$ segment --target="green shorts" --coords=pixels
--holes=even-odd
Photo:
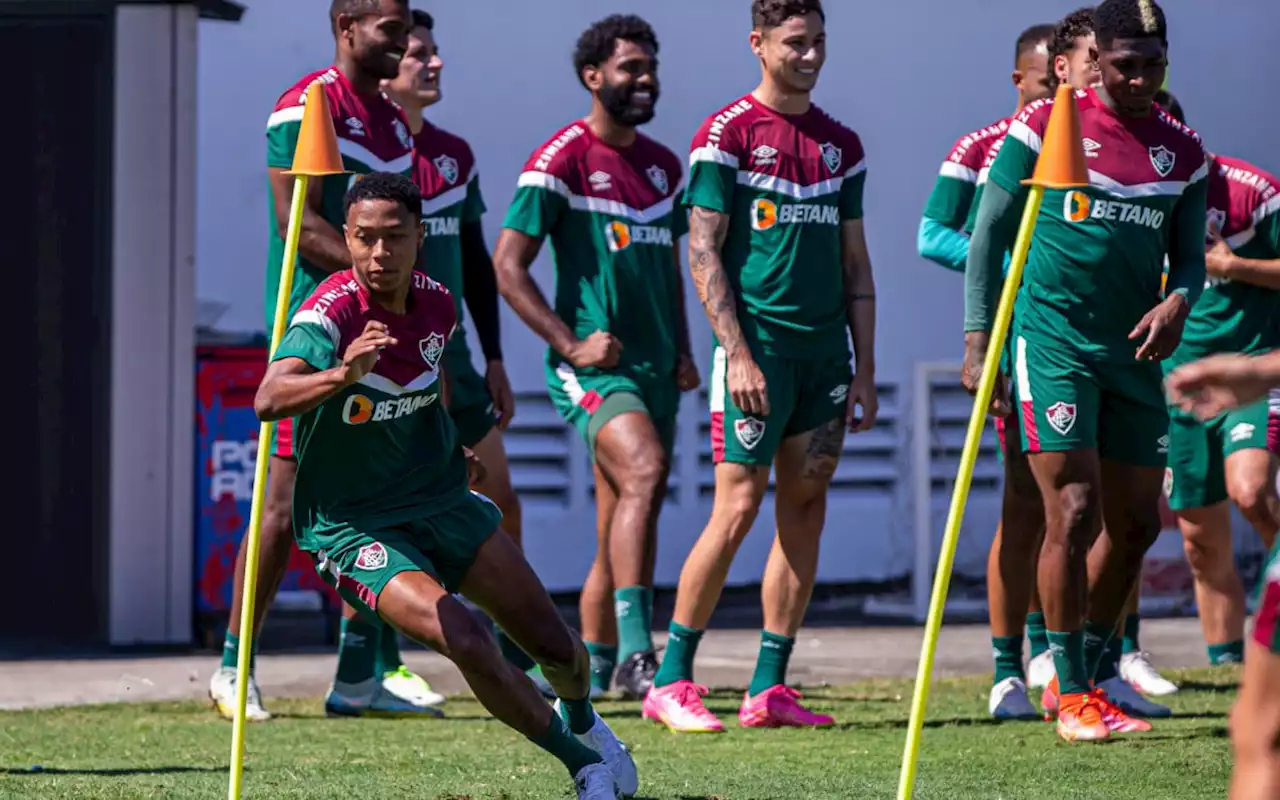
[[[325,535],[335,545],[312,553],[318,573],[355,609],[375,614],[380,593],[395,576],[405,571],[420,571],[433,576],[450,592],[457,592],[479,549],[497,529],[502,516],[496,505],[477,492],[469,492],[448,508],[413,522],[372,530],[356,527]]]
[[[460,443],[465,447],[472,448],[486,437],[497,426],[493,402],[484,379],[472,365],[469,349],[462,348],[446,348],[445,359],[450,382],[450,400],[449,413],[458,431]]]
[[[1101,457],[1137,466],[1165,467],[1169,443],[1169,418],[1165,400],[1160,364],[1152,362],[1112,363],[1088,361],[1065,349],[1041,346],[1019,335],[1014,338],[1014,379],[1024,452],[1060,452],[1096,448]]]
[[[1171,510],[1177,511],[1211,506],[1228,499],[1225,477],[1225,461],[1234,453],[1247,449],[1268,450],[1269,406],[1264,400],[1249,406],[1226,413],[1208,422],[1203,422],[1176,409],[1170,410],[1169,449],[1165,488]]]
[[[761,417],[746,415],[733,402],[727,387],[727,354],[721,346],[713,348],[710,386],[711,438],[714,464],[724,462],[752,465],[770,465],[781,442],[785,439],[814,430],[833,420],[845,418],[849,383],[852,379],[852,367],[848,357],[809,361],[758,353],[752,353],[765,379],[771,414]]]
[[[549,364],[546,369],[549,395],[561,416],[576,428],[588,447],[588,451],[594,464],[596,435],[610,420],[622,414],[634,411],[648,415],[654,424],[664,450],[670,459],[673,452],[679,396],[673,377],[669,386],[658,387],[652,381],[638,379],[624,373],[606,373],[596,370],[579,371],[565,361],[552,368]]]

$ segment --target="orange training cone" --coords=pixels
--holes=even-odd
[[[1040,153],[1032,178],[1021,181],[1025,185],[1057,189],[1089,186],[1089,180],[1083,147],[1078,105],[1074,89],[1068,84],[1061,84],[1058,89],[1044,136]]]
[[[323,83],[315,80],[307,89],[305,106],[291,170],[284,174],[296,176],[326,176],[346,173],[338,147],[337,139]]]

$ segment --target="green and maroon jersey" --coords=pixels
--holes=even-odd
[[[451,419],[440,402],[440,361],[456,322],[454,303],[444,286],[416,271],[406,314],[393,314],[375,302],[349,270],[330,275],[297,310],[273,359],[299,358],[319,372],[338,366],[351,342],[360,336],[370,319],[384,323],[398,343],[382,351],[372,372],[295,420],[294,446],[298,462],[293,504],[294,527],[301,547],[312,550],[327,546],[326,533],[351,526],[375,529],[417,520],[446,508],[467,492],[467,466]]]
[[[356,174],[311,178],[311,182],[322,181],[322,217],[341,233],[344,221],[342,203],[346,191],[359,175],[377,171],[395,172],[409,175],[411,140],[403,112],[383,95],[373,98],[362,97],[335,66],[304,76],[280,97],[267,123],[267,167],[291,169],[309,86],[316,81],[323,83],[345,169]],[[278,229],[269,184],[269,248],[266,279],[265,311],[268,331],[272,328],[284,254],[284,242]],[[299,255],[294,276],[288,312],[290,316],[329,274]]]
[[[503,226],[537,239],[550,236],[555,264],[554,310],[580,340],[599,329],[614,334],[622,343],[621,360],[615,369],[667,382],[673,378],[676,361],[681,279],[675,260],[675,244],[687,231],[687,215],[674,201],[683,177],[681,161],[668,149],[639,132],[633,144],[620,150],[598,139],[585,122],[575,122],[562,129],[532,154],[519,178],[517,189]],[[546,360],[551,369],[567,359],[549,349]],[[599,370],[581,369],[579,375],[593,375]]]
[[[1011,118],[1005,118],[961,137],[953,146],[948,156],[942,164],[936,182],[925,207],[924,216],[937,221],[949,228],[958,231],[963,230],[971,209],[977,205],[978,196],[976,191],[981,170],[987,163],[987,155],[1006,134]]]
[[[452,295],[459,325],[448,346],[450,351],[468,351],[463,328],[463,267],[461,237],[462,224],[481,220],[486,210],[481,193],[476,162],[472,149],[464,139],[424,121],[424,126],[413,139],[413,177],[423,197],[423,216],[426,232],[419,266],[433,279],[444,285]]]
[[[1120,117],[1091,90],[1076,93],[1083,138],[1093,144],[1085,146],[1090,185],[1081,189],[1046,189],[1015,310],[1020,335],[1046,346],[1063,346],[1097,360],[1132,363],[1137,344],[1128,336],[1140,319],[1161,300],[1164,262],[1172,241],[1185,243],[1189,235],[1203,238],[1207,163],[1198,135],[1159,108],[1144,118]],[[1013,121],[989,171],[989,180],[1014,196],[1023,198],[1027,189],[1020,181],[1032,176],[1053,104],[1052,98],[1031,103]]]
[[[1174,358],[1179,362],[1196,359],[1217,352],[1259,353],[1276,347],[1276,316],[1280,315],[1280,291],[1210,276],[1185,325],[1181,344]],[[1245,258],[1270,260],[1280,258],[1280,195],[1275,177],[1250,163],[1225,156],[1211,156],[1208,183],[1208,226],[1217,230],[1234,252]]]
[[[800,115],[784,115],[767,108],[748,94],[707,118],[692,142],[689,184],[684,197],[685,204],[729,215],[730,222],[722,252],[723,263],[736,297],[739,322],[746,337],[768,353],[788,358],[818,360],[850,354],[841,249],[842,221],[861,219],[865,164],[860,137],[815,106]]]

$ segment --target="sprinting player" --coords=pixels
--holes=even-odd
[[[514,413],[514,396],[503,363],[496,278],[484,236],[482,220],[485,209],[474,152],[465,140],[425,120],[424,111],[441,100],[441,74],[443,67],[434,31],[435,20],[426,11],[412,11],[413,26],[398,77],[383,86],[389,97],[404,110],[413,140],[413,177],[422,193],[426,233],[421,254],[421,268],[451,291],[460,324],[445,346],[444,357],[450,376],[450,413],[463,446],[473,451],[485,466],[486,478],[476,489],[494,501],[503,514],[501,527],[518,547],[522,544],[521,505],[512,484],[501,431],[507,427]],[[474,368],[463,324],[463,298],[474,322],[486,365],[484,377]],[[523,670],[533,669],[533,661],[501,630],[495,633],[504,657]]]
[[[1245,594],[1234,561],[1230,508],[1233,503],[1271,550],[1280,524],[1280,503],[1273,492],[1277,459],[1268,451],[1269,403],[1264,399],[1205,422],[1174,407],[1171,412],[1169,462],[1165,488],[1171,509],[1178,515],[1187,559],[1195,579],[1196,599],[1211,665],[1239,663],[1244,655]],[[1209,154],[1207,285],[1187,321],[1181,346],[1166,363],[1166,371],[1217,353],[1261,354],[1280,345],[1275,316],[1280,303],[1280,186],[1272,175],[1247,161]]]
[[[656,35],[646,21],[634,15],[613,15],[596,22],[579,37],[574,59],[578,79],[592,96],[588,117],[567,125],[533,153],[522,174],[494,255],[500,291],[519,316],[547,343],[546,369],[549,391],[561,415],[585,438],[601,486],[597,493],[612,496],[612,515],[598,544],[597,564],[607,560],[616,608],[618,643],[617,685],[629,696],[644,696],[657,668],[649,618],[657,532],[656,524],[666,490],[680,393],[698,387],[699,379],[691,357],[677,247],[687,228],[686,214],[674,204],[682,179],[682,164],[670,150],[636,130],[652,118],[659,91]],[[554,305],[549,305],[528,272],[547,236],[552,240],[556,270]],[[584,619],[594,611],[597,625],[607,609],[584,609]],[[602,635],[598,630],[583,630],[590,637]]]
[[[1034,572],[1032,568],[1043,526],[1040,494],[1020,448],[1014,417],[997,418],[996,422],[1005,474],[1001,521],[993,539],[987,567],[987,584],[995,666],[988,710],[996,719],[1036,719],[1039,713],[1028,698],[1022,660],[1024,616],[1029,606]],[[978,178],[989,151],[1007,132],[1010,116],[960,137],[944,161],[924,211],[917,242],[920,255],[946,268],[963,273],[970,241],[962,229],[970,214]],[[1013,84],[1018,94],[1014,117],[1029,103],[1050,96],[1049,42],[1055,33],[1052,25],[1035,25],[1023,31],[1016,42]]]
[[[517,546],[499,528],[501,512],[484,496],[469,490],[469,456],[444,405],[448,392],[444,345],[456,328],[456,305],[446,288],[414,269],[425,228],[421,194],[404,175],[381,172],[367,175],[346,193],[344,230],[353,268],[332,274],[300,305],[255,397],[255,410],[264,421],[296,417],[295,529],[300,547],[313,555],[318,571],[363,615],[378,618],[454,661],[482,705],[494,716],[560,759],[571,772],[580,798],[609,798],[637,791],[636,767],[626,749],[591,707],[586,651],[564,622]],[[523,674],[502,660],[489,633],[452,594],[457,591],[479,605],[539,661],[561,698],[553,711]],[[365,691],[375,693],[378,683],[371,677]]]
[[[1229,797],[1233,800],[1268,800],[1280,794],[1280,685],[1280,541],[1271,550],[1260,584],[1252,637],[1246,647],[1239,698],[1231,712],[1230,728],[1234,761]],[[1218,354],[1176,368],[1165,379],[1171,402],[1181,411],[1205,423],[1264,401],[1280,387],[1280,351],[1274,350],[1264,355]]]
[[[877,410],[874,374],[875,288],[862,227],[864,156],[860,138],[810,101],[826,55],[825,15],[820,0],[753,0],[750,45],[762,68],[758,88],[709,117],[693,139],[687,204],[690,208],[690,266],[715,337],[710,397],[716,490],[711,518],[682,567],[664,662],[643,705],[643,715],[678,732],[723,731],[723,725],[700,699],[707,689],[694,682],[693,665],[696,648],[715,608],[736,551],[754,523],[774,466],[776,535],[762,581],[764,625],[755,671],[738,713],[743,727],[830,726],[834,719],[801,706],[799,692],[786,685],[787,665],[813,589],[829,484],[841,454],[846,430],[871,430]],[[858,372],[851,369],[850,329]]]
[[[328,14],[337,45],[334,65],[301,78],[281,96],[267,124],[267,155],[271,216],[265,299],[266,329],[272,329],[294,179],[284,173],[291,168],[307,89],[316,80],[324,84],[345,167],[358,175],[377,170],[409,172],[411,140],[403,114],[379,92],[380,81],[395,77],[407,43],[411,16],[405,0],[332,0]],[[329,714],[396,716],[436,715],[445,699],[403,665],[396,635],[379,622],[361,619],[349,605],[344,606],[335,682],[325,700]],[[329,274],[351,268],[342,233],[342,197],[353,176],[343,175],[311,180],[302,223],[298,258],[288,310],[290,316]],[[264,616],[286,571],[293,542],[290,513],[296,463],[293,452],[292,419],[281,418],[271,456],[260,537],[259,576],[256,588],[254,633],[261,633]],[[246,550],[242,541],[236,565],[231,610],[221,666],[211,678],[209,693],[217,711],[230,720],[236,710],[236,670]],[[245,718],[259,722],[270,718],[251,672]],[[357,698],[346,694],[346,687],[366,685],[373,676],[381,676],[380,690]]]
[[[1198,135],[1152,105],[1168,64],[1164,13],[1153,0],[1106,0],[1094,12],[1102,85],[1077,95],[1082,135],[1098,144],[1088,162],[1092,185],[1079,189],[1046,191],[1017,307],[1014,352],[1017,399],[1024,445],[1045,506],[1046,532],[1037,572],[1056,672],[1042,702],[1057,715],[1059,736],[1067,740],[1104,740],[1113,731],[1147,730],[1150,724],[1131,717],[1108,698],[1120,677],[1092,683],[1136,580],[1143,555],[1160,530],[1158,499],[1162,487],[1168,424],[1159,364],[1177,346],[1185,320],[1204,283],[1205,158]],[[967,267],[965,385],[976,391],[999,290],[1003,255],[1015,237],[1027,189],[1020,182],[1032,176],[1053,100],[1032,104],[1014,121],[989,174]],[[1099,570],[1086,569],[1086,551],[1105,520],[1098,542],[1105,556]],[[1165,252],[1169,256],[1168,295],[1162,299],[1161,282]]]

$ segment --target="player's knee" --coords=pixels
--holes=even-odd
[[[1230,557],[1230,538],[1225,541],[1228,558],[1224,558],[1224,546],[1220,536],[1211,535],[1209,531],[1200,529],[1189,535],[1184,534],[1183,543],[1184,554],[1194,577],[1202,581],[1211,581],[1220,575],[1228,564],[1230,569],[1235,569]]]
[[[727,489],[718,489],[712,516],[719,523],[716,527],[723,532],[728,544],[736,548],[745,537],[755,521],[759,511],[760,499],[749,482],[743,485],[736,485]]]
[[[1246,473],[1233,476],[1227,488],[1230,499],[1239,509],[1242,515],[1252,523],[1256,520],[1268,520],[1271,515],[1269,503],[1270,490],[1272,485],[1265,474]]]
[[[1064,523],[1063,527],[1068,535],[1075,536],[1090,529],[1097,517],[1098,507],[1098,497],[1092,486],[1086,483],[1071,483],[1061,488],[1057,496],[1058,512]]]
[[[1229,720],[1229,732],[1235,758],[1239,761],[1258,761],[1275,759],[1280,753],[1280,714],[1273,704],[1256,705],[1237,702],[1231,710]]]
[[[442,653],[462,669],[471,671],[482,669],[491,662],[496,661],[499,652],[491,631],[484,625],[467,609],[452,598],[446,598],[440,601],[438,608],[439,623],[434,630],[436,641],[429,640],[424,643]],[[428,636],[432,635],[431,627],[427,626]]]
[[[629,497],[651,499],[658,495],[666,478],[667,466],[665,456],[656,444],[651,447],[647,446],[640,448],[634,455],[630,456],[624,474],[619,481],[619,498]]]
[[[543,667],[544,672],[573,672],[578,669],[580,651],[585,654],[585,648],[580,643],[577,636],[565,625],[561,624],[546,634],[539,636],[528,652],[529,657],[536,663]]]

